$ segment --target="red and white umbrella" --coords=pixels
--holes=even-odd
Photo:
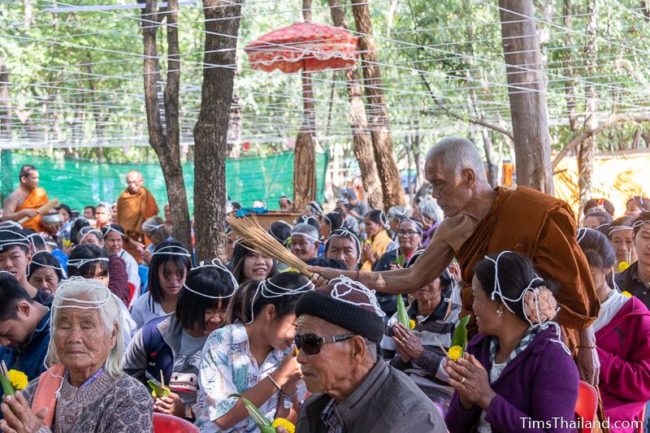
[[[358,56],[357,42],[358,38],[343,28],[313,23],[298,23],[269,32],[245,47],[252,68],[270,72],[277,69],[289,74],[301,70],[311,72],[329,69],[339,69],[353,67],[356,63]]]

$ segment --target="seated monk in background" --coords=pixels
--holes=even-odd
[[[44,232],[55,233],[59,230],[59,225],[43,224],[38,209],[48,203],[49,200],[47,194],[43,188],[39,188],[39,174],[36,168],[31,165],[25,165],[21,167],[19,175],[20,186],[8,196],[4,203],[3,212],[3,220],[19,221],[24,218],[30,218],[22,224],[23,228],[31,229],[37,232]]]
[[[146,244],[142,224],[149,218],[158,214],[159,210],[155,198],[147,189],[143,187],[144,180],[141,172],[132,169],[127,175],[127,189],[118,197],[117,206],[118,223],[124,228],[127,242],[124,242],[124,249],[135,258],[138,263],[143,263],[142,254],[138,246]]]
[[[487,180],[482,160],[475,145],[468,140],[458,137],[448,137],[436,144],[428,153],[425,168],[425,176],[434,188],[432,194],[447,216],[435,232],[429,245],[414,266],[406,269],[378,272],[341,271],[315,267],[309,269],[328,279],[344,274],[349,277],[360,279],[362,283],[383,293],[403,293],[417,290],[442,272],[456,256],[461,268],[464,285],[461,289],[462,304],[465,314],[472,314],[472,302],[471,283],[475,264],[486,256],[506,250],[518,252],[530,258],[543,278],[556,282],[560,288],[557,297],[560,309],[556,320],[562,325],[567,346],[573,351],[583,380],[596,384],[599,373],[599,364],[592,323],[598,316],[599,304],[587,261],[576,241],[576,222],[570,207],[564,202],[541,192],[521,186],[514,189],[500,188],[492,189]],[[477,331],[475,325],[470,328],[470,336]]]

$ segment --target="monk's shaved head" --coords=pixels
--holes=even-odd
[[[136,170],[132,170],[127,173],[126,179],[127,187],[128,191],[134,194],[138,193],[142,187],[144,183],[143,175],[140,171]]]
[[[475,174],[479,181],[487,182],[485,168],[481,157],[476,146],[470,141],[462,137],[452,136],[441,140],[428,151],[425,163],[429,164],[436,160],[441,162],[443,168],[452,172],[458,174],[464,169],[471,169]]]

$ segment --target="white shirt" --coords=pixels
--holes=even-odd
[[[161,305],[151,299],[150,293],[147,292],[136,299],[131,309],[131,316],[136,324],[136,330],[142,328],[146,323],[155,318],[168,315],[163,309]]]
[[[134,257],[129,253],[122,249],[117,255],[125,261],[128,278],[128,283],[134,287],[135,287],[135,293],[131,300],[131,307],[135,301],[138,297],[140,292],[141,282],[138,265]]]

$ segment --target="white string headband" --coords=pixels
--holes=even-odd
[[[125,237],[125,233],[124,233],[119,230],[109,225],[102,227],[102,236],[105,238],[111,231],[117,233],[123,238]]]
[[[88,226],[86,226],[81,228],[79,232],[82,236],[79,240],[79,244],[82,244],[83,240],[88,236],[93,233],[98,236],[98,239],[103,240],[104,238],[102,233],[99,229]]]
[[[165,223],[159,224],[155,224],[145,221],[142,225],[142,230],[146,232],[153,232],[161,228],[161,227],[165,226]]]
[[[181,246],[170,245],[157,249],[152,255],[152,257],[158,255],[173,255],[185,257],[190,258],[191,255],[188,250]],[[175,249],[177,251],[171,251]]]
[[[579,228],[577,232],[577,243],[579,244],[584,238],[587,234],[589,229],[590,230],[595,230],[590,228],[584,227],[581,228]]]
[[[23,228],[21,224],[15,221],[9,220],[1,223],[0,224],[0,229],[13,229],[22,230]]]
[[[58,288],[54,296],[53,309],[57,309],[70,308],[86,310],[100,309],[112,299],[114,295],[111,293],[109,289],[102,285],[101,286],[105,291],[106,296],[102,299],[96,300],[86,300],[75,297],[67,297],[61,294],[62,292],[60,289],[65,287],[71,283],[87,282],[89,279],[77,276],[76,276],[69,279]]]
[[[528,284],[517,298],[509,298],[502,293],[499,278],[499,259],[505,254],[512,254],[512,251],[502,251],[495,259],[485,256],[486,259],[494,263],[495,273],[494,286],[490,296],[490,298],[494,301],[498,295],[503,304],[511,313],[516,314],[508,304],[508,302],[517,303],[521,303],[528,291],[532,292],[535,297],[537,296],[533,284],[539,281],[543,282],[542,278],[536,275],[530,280]],[[526,320],[532,326],[539,325],[532,322],[528,316],[525,308],[522,308],[523,313]],[[540,318],[539,305],[536,299],[534,303],[537,315]],[[556,308],[556,314],[560,308]]]
[[[96,257],[96,258],[74,259],[70,259],[67,263],[68,267],[72,266],[73,267],[78,268],[78,269],[89,263],[100,261],[101,262],[108,262],[111,260],[107,257]]]
[[[351,238],[354,242],[357,248],[357,252],[358,256],[357,264],[360,260],[361,254],[361,247],[360,242],[356,235],[352,232],[346,228],[340,228],[331,232],[329,237],[326,242],[328,244],[333,237],[347,238]]]
[[[210,295],[196,291],[189,287],[186,282],[183,284],[183,288],[194,294],[210,299],[227,299],[232,297],[239,287],[237,282],[233,275],[230,271],[220,260],[216,258],[208,262],[201,261],[198,266],[190,269],[190,272],[196,270],[206,268],[215,268],[221,272],[227,274],[230,278],[233,285],[233,291],[228,295],[220,296],[216,296]]]
[[[385,313],[380,307],[375,294],[376,291],[370,289],[361,283],[351,279],[343,275],[331,280],[330,283],[332,286],[330,293],[331,297],[335,300],[359,307],[371,307],[379,317],[385,317]],[[354,292],[359,292],[368,299],[368,302],[356,302],[346,299],[346,296]]]
[[[34,238],[38,237],[39,238],[42,240],[45,245],[47,245],[45,238],[39,233],[32,233],[28,235],[27,235],[31,248],[31,249],[36,250],[37,247],[34,241]]]
[[[30,248],[30,242],[29,238],[22,234],[16,231],[9,229],[0,229],[0,233],[8,233],[14,236],[13,238],[7,239],[0,239],[0,251],[2,251],[6,245],[7,246],[18,245]]]
[[[632,228],[636,229],[644,225],[645,224],[650,224],[650,220],[638,220],[633,223]]]
[[[611,236],[613,233],[624,230],[633,230],[633,226],[627,225],[620,225],[616,226],[611,226],[609,230],[609,235]]]
[[[266,298],[279,298],[285,296],[300,295],[312,290],[315,288],[314,284],[310,281],[309,281],[301,286],[294,289],[287,288],[273,283],[270,279],[266,279],[259,282],[251,300],[251,319],[244,324],[249,325],[254,322],[254,303],[258,296]]]
[[[44,251],[38,251],[32,255],[32,264],[35,264],[39,266],[39,267],[43,267],[55,270],[56,271],[60,271],[64,279],[68,278],[67,277],[67,272],[63,269],[61,265],[57,266],[51,265],[37,261],[36,257],[40,254],[44,254],[48,252]]]

